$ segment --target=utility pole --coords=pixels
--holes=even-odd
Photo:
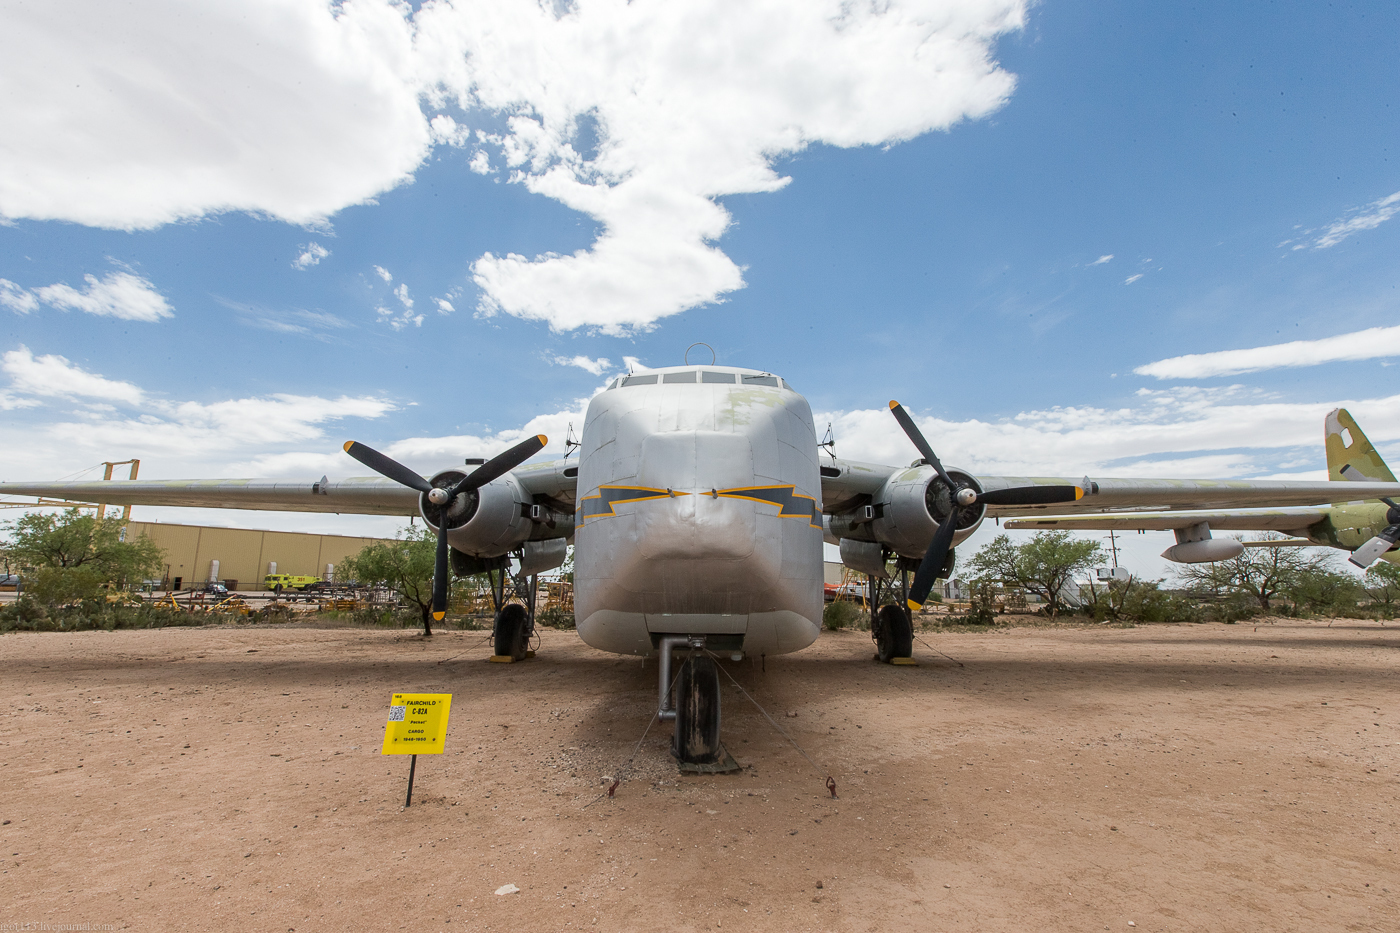
[[[1110,549],[1112,557],[1112,566],[1115,571],[1118,567],[1118,553],[1119,549],[1116,543],[1115,531],[1111,530],[1108,538],[1110,541]]]

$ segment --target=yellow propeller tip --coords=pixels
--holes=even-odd
[[[895,400],[891,400],[889,403],[889,409],[893,410],[898,407],[899,407],[899,403]]]
[[[912,611],[918,611],[921,609],[922,603],[916,602],[910,598],[907,602],[908,608]]]
[[[433,612],[434,621],[441,622],[444,618],[446,612]]]
[[[343,450],[348,453],[350,449],[355,443],[354,441],[347,441],[343,446]]]
[[[542,446],[548,444],[548,439],[546,435],[541,434],[536,436]]]
[[[1075,499],[1076,501],[1080,499],[1084,496],[1085,492],[1083,488],[1075,486]]]

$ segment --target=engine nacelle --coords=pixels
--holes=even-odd
[[[834,537],[879,542],[904,557],[922,558],[940,524],[955,512],[957,528],[954,538],[955,545],[970,536],[979,526],[985,515],[986,507],[981,503],[958,509],[952,501],[952,492],[929,465],[921,465],[894,473],[875,496],[873,503],[854,512],[832,516],[827,526],[828,533]],[[949,470],[949,475],[956,483],[981,491],[976,479],[965,471]]]
[[[493,557],[514,551],[535,534],[537,522],[531,519],[532,498],[511,473],[507,474],[477,489],[462,493],[444,507],[433,505],[424,493],[419,496],[419,511],[426,525],[436,531],[445,517],[448,529],[448,540],[452,547],[466,554],[479,557]],[[436,488],[449,488],[465,476],[464,472],[453,469],[438,473],[430,480]]]

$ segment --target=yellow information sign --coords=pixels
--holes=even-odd
[[[443,752],[452,694],[417,694],[397,693],[393,695],[381,753],[386,755],[401,754],[439,754]]]

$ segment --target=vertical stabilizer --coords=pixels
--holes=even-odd
[[[1348,481],[1396,482],[1395,477],[1346,409],[1334,409],[1325,418],[1325,445],[1329,476],[1331,481]]]

